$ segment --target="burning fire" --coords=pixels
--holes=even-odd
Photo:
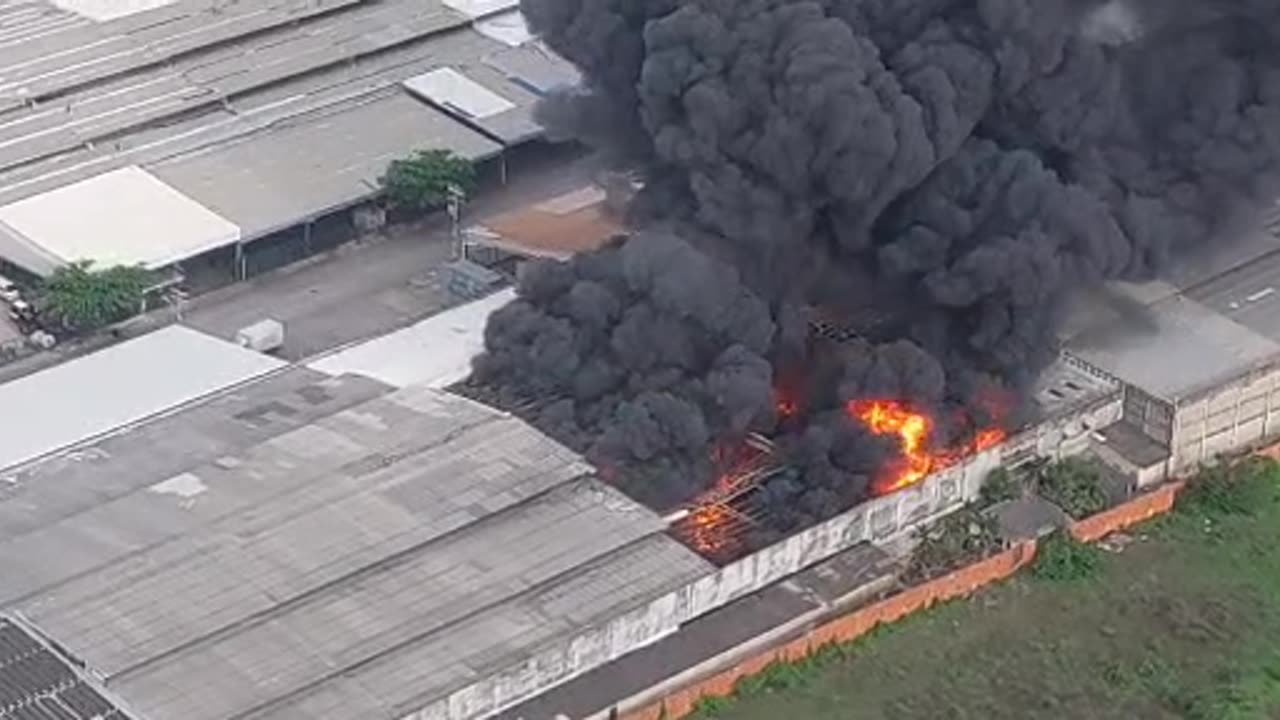
[[[891,400],[857,400],[848,403],[847,411],[850,416],[860,421],[874,434],[897,436],[901,456],[885,468],[874,484],[874,492],[879,495],[891,493],[914,485],[932,473],[953,465],[970,455],[992,447],[1003,441],[1006,435],[1001,428],[987,428],[978,432],[972,442],[960,447],[937,449],[930,446],[934,428],[934,420],[926,414],[914,410],[904,403]]]
[[[771,461],[774,450],[771,442],[765,438],[753,435],[738,443],[717,445],[712,454],[712,458],[719,472],[715,485],[696,499],[687,510],[687,515],[680,520],[677,529],[678,534],[697,551],[707,557],[727,557],[735,551],[740,540],[738,533],[750,519],[730,505],[734,500],[754,487],[773,467]]]
[[[731,542],[729,530],[735,522],[735,517],[724,505],[712,502],[703,502],[691,510],[689,516],[682,521],[681,533],[689,544],[697,551],[705,556],[716,557],[725,552],[731,547]]]

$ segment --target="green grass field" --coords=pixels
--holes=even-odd
[[[1237,481],[1229,485],[1213,483],[1181,504],[1178,512],[1131,533],[1134,541],[1119,552],[1103,552],[1101,562],[1084,578],[1067,581],[1046,579],[1027,573],[965,601],[947,604],[800,665],[779,666],[743,684],[735,699],[706,703],[700,716],[728,720],[1002,720],[1280,719],[1280,469],[1260,461],[1232,471]]]

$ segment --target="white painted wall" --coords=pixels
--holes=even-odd
[[[862,504],[838,516],[759,551],[619,617],[540,652],[523,663],[498,674],[483,678],[416,712],[404,716],[401,720],[477,720],[491,715],[677,631],[682,624],[864,542],[890,542],[975,500],[986,475],[1000,464],[1000,448],[993,448],[925,480],[920,486]]]

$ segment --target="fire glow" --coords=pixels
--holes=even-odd
[[[692,547],[704,556],[714,558],[727,558],[737,551],[740,541],[736,533],[750,520],[732,507],[733,501],[774,470],[772,444],[766,439],[750,436],[745,442],[719,445],[713,450],[712,459],[719,471],[715,485],[695,501],[679,524],[678,534]]]
[[[888,494],[918,484],[930,474],[951,466],[971,455],[993,447],[1003,441],[1006,435],[1000,428],[989,428],[978,431],[971,442],[959,447],[936,449],[931,445],[936,422],[929,415],[914,410],[904,403],[892,400],[857,400],[847,403],[847,413],[863,424],[875,435],[898,437],[900,456],[889,462],[874,481],[873,488],[876,495]]]

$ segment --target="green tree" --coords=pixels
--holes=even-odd
[[[39,293],[44,311],[68,328],[78,330],[90,330],[127,318],[138,312],[150,280],[150,272],[139,266],[116,266],[99,270],[92,268],[92,261],[78,261],[57,269],[43,284]]]
[[[394,205],[419,210],[426,210],[443,206],[448,200],[451,187],[468,194],[474,187],[476,180],[475,168],[472,162],[447,150],[419,150],[407,158],[392,161],[379,181]]]

